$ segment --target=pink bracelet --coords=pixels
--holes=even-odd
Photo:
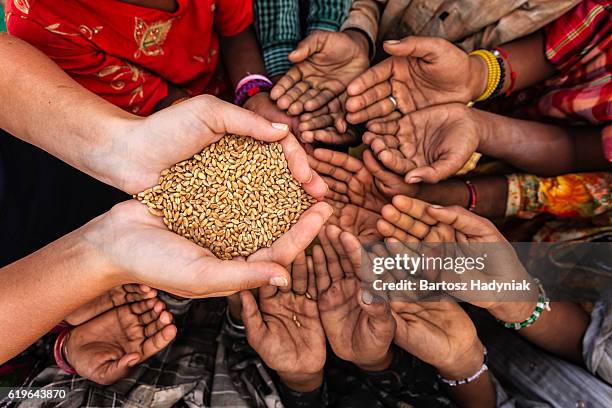
[[[54,350],[54,356],[56,363],[60,369],[64,371],[69,374],[77,374],[76,370],[71,366],[65,358],[63,351],[64,344],[68,336],[72,329],[72,327],[69,327],[62,330],[59,334],[55,342],[53,352]]]
[[[250,74],[241,79],[237,85],[235,89],[235,93],[238,93],[239,89],[245,85],[247,83],[253,80],[259,80],[263,81],[268,82],[271,87],[273,85],[270,79],[263,75],[255,74]]]

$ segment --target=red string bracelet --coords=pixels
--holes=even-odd
[[[66,340],[72,329],[72,327],[67,327],[62,330],[59,334],[55,342],[53,351],[55,360],[59,368],[69,374],[77,374],[76,370],[74,369],[66,359],[63,352],[63,348]]]
[[[468,205],[467,209],[472,212],[474,212],[477,202],[477,192],[476,188],[473,183],[469,180],[464,180],[469,192]]]
[[[509,89],[507,90],[505,94],[506,96],[510,96],[515,89],[517,77],[518,77],[518,73],[513,70],[511,62],[509,58],[509,55],[507,51],[500,47],[496,47],[498,48],[495,48],[500,54],[505,61],[508,67],[510,75],[510,80],[511,80]]]

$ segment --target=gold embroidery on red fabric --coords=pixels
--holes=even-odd
[[[103,78],[114,75],[111,79],[110,86],[115,90],[119,91],[125,88],[126,83],[125,80],[129,80],[132,82],[140,82],[140,84],[130,93],[131,97],[127,107],[131,107],[133,113],[137,113],[140,108],[133,106],[137,98],[144,99],[144,84],[146,80],[142,70],[132,64],[126,63],[124,65],[110,65],[105,67],[98,71],[97,75],[99,78]]]
[[[99,26],[92,28],[85,25],[79,25],[79,33],[71,33],[64,31],[60,30],[61,23],[55,23],[44,27],[49,31],[55,34],[65,36],[79,36],[81,35],[90,40],[103,29],[103,26]]]
[[[20,11],[25,14],[29,14],[30,8],[29,0],[13,0],[13,3],[15,7],[16,8]]]
[[[143,54],[150,57],[165,55],[162,46],[172,26],[174,18],[166,21],[160,21],[149,24],[138,17],[135,18],[134,38],[138,48],[134,54],[134,58],[139,58]]]

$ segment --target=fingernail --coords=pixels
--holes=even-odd
[[[362,293],[362,300],[364,304],[368,305],[372,304],[372,303],[374,299],[373,295],[368,291],[367,290],[363,290]]]
[[[432,205],[429,207],[436,209],[441,209],[445,207],[438,205],[437,205]]]
[[[420,177],[411,177],[408,181],[409,185],[410,184],[418,183],[422,181],[422,178]]]
[[[271,286],[284,287],[288,286],[288,282],[286,278],[282,276],[278,276],[270,279],[269,283]]]
[[[383,42],[386,44],[393,45],[399,44],[401,42],[398,40],[388,40]]]
[[[280,130],[289,130],[289,126],[287,124],[281,123],[272,123],[272,127],[273,127]]]

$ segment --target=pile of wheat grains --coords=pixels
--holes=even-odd
[[[158,185],[134,196],[148,206],[151,213],[163,217],[163,222],[170,230],[212,251],[220,259],[230,259],[237,256],[247,256],[261,248],[268,247],[297,221],[300,215],[316,201],[304,191],[292,176],[279,143],[265,143],[244,136],[226,135],[216,143],[209,146],[200,153],[165,170],[161,174]]]

